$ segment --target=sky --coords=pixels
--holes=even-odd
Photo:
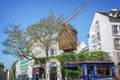
[[[88,41],[87,36],[89,32],[90,27],[92,23],[92,22],[95,12],[108,12],[113,8],[118,8],[116,9],[120,10],[120,1],[118,0],[0,0],[0,61],[1,62],[6,66],[4,67],[10,69],[12,64],[15,60],[17,60],[16,56],[12,55],[6,55],[2,53],[2,51],[4,48],[4,47],[1,43],[2,42],[4,41],[6,37],[4,33],[3,34],[3,29],[9,24],[7,23],[21,25],[21,28],[25,28],[30,25],[35,23],[39,22],[40,19],[48,16],[52,10],[54,11],[56,15],[61,15],[65,18],[66,18],[84,2],[87,2],[87,7],[80,12],[80,14],[79,14],[73,18],[70,22],[71,26],[72,24],[77,31],[79,33],[77,34],[78,38],[78,42],[82,40],[83,41],[88,45]]]

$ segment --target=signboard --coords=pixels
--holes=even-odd
[[[35,72],[39,72],[40,70],[40,68],[35,68]]]

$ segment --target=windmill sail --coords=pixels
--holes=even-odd
[[[79,8],[72,13],[72,15],[70,15],[70,17],[65,21],[63,23],[60,27],[59,38],[59,49],[65,51],[69,52],[70,51],[76,50],[77,46],[77,32],[72,25],[69,24],[69,21],[73,19],[77,14],[81,12],[81,10],[85,8],[87,4],[88,3],[83,3]]]

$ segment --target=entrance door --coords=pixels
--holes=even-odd
[[[57,72],[56,67],[51,67],[50,72],[50,80],[57,80]]]
[[[44,69],[39,67],[35,67],[34,69],[33,67],[33,80],[38,80],[43,78],[45,76],[42,77],[43,74],[44,76]]]
[[[89,80],[93,80],[94,72],[93,66],[89,66],[87,67],[87,71],[88,75],[87,73],[88,79]]]

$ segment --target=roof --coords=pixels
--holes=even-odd
[[[96,12],[105,16],[108,16],[109,17],[108,13],[104,12]]]
[[[0,62],[0,67],[4,67],[4,64]]]
[[[80,62],[71,62],[65,63],[64,67],[77,67],[78,65],[82,65],[83,63],[83,65],[87,64],[88,66],[91,65],[95,65],[93,64],[100,65],[109,66],[114,65],[114,62],[108,61],[82,61]]]
[[[111,11],[109,12],[96,12],[100,14],[101,14],[110,18],[119,19],[120,19],[120,18],[119,14],[120,16],[120,11]],[[117,17],[113,17],[113,15],[117,15],[115,16]],[[113,14],[111,15],[109,14]]]

